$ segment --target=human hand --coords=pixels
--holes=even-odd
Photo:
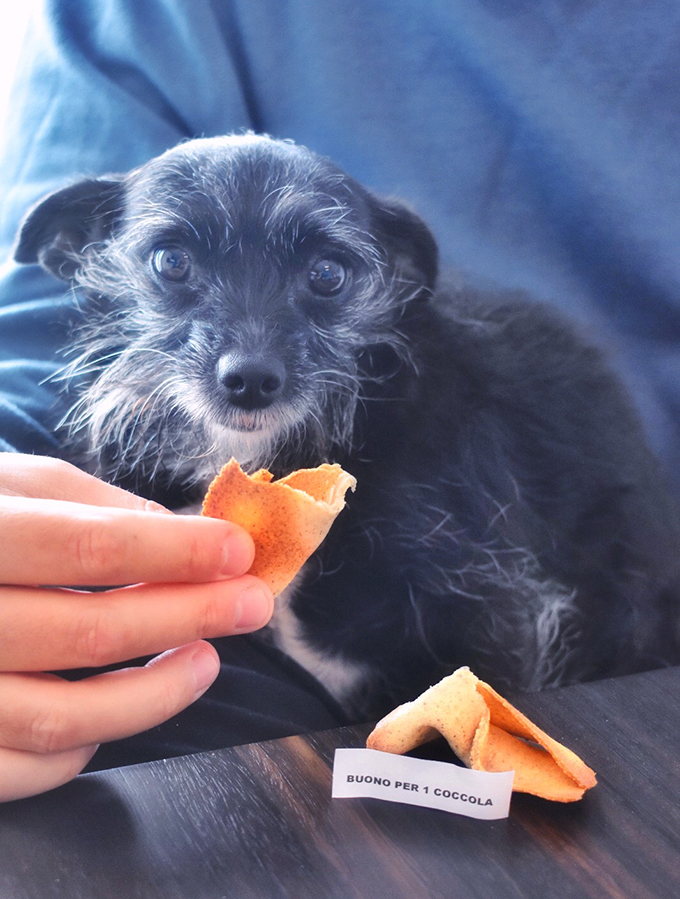
[[[235,525],[215,519],[174,515],[165,509],[86,474],[63,461],[0,452],[0,802],[34,795],[67,782],[84,768],[100,743],[130,736],[167,720],[197,699],[217,677],[220,662],[214,647],[200,639],[252,631],[266,624],[274,608],[271,592],[260,580],[246,574],[255,552],[250,537]],[[101,666],[162,652],[146,666],[103,673],[72,683],[50,672]],[[134,584],[104,592],[90,593],[58,586],[108,586]]]

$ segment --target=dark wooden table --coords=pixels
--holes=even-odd
[[[5,899],[137,899],[285,897],[324,899],[367,897],[398,899],[496,899],[616,897],[620,899],[673,899],[680,895],[680,667],[521,697],[516,704],[543,728],[575,749],[598,773],[599,785],[579,803],[564,805],[515,794],[509,819],[485,822],[437,811],[373,800],[329,798],[334,748],[362,745],[368,727],[349,728],[83,776],[50,794],[0,807],[0,898]]]

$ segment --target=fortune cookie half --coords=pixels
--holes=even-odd
[[[367,748],[399,754],[405,753],[428,741],[444,736],[455,753],[468,767],[478,770],[496,772],[514,770],[513,790],[528,793],[555,801],[569,802],[581,799],[586,790],[596,785],[595,773],[573,752],[547,735],[486,683],[478,679],[468,667],[459,669],[426,691],[414,701],[400,706],[383,718],[368,737]]]
[[[275,481],[271,473],[262,469],[250,476],[243,472],[235,459],[226,464],[210,486],[203,504],[203,515],[232,521],[245,529],[252,536],[255,546],[255,557],[250,573],[264,580],[276,596],[290,583],[304,563],[322,542],[345,503],[344,497],[347,489],[355,490],[356,480],[338,465],[324,464],[314,469],[302,469]]]

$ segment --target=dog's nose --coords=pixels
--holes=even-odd
[[[267,407],[282,393],[286,375],[285,367],[279,359],[250,356],[238,353],[227,353],[220,358],[217,367],[217,376],[226,391],[229,401],[240,408],[248,410],[261,409]]]

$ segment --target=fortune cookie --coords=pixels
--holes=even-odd
[[[204,501],[202,515],[228,520],[241,526],[252,536],[255,546],[255,557],[250,573],[264,580],[276,596],[290,583],[304,563],[322,542],[345,503],[346,489],[355,489],[357,480],[336,464],[324,464],[314,469],[302,469],[275,481],[271,473],[262,468],[251,476],[243,472],[236,460],[231,459],[211,483]]]
[[[586,790],[596,785],[595,773],[573,752],[550,737],[530,721],[486,683],[478,679],[467,667],[463,667],[430,688],[415,700],[398,707],[380,721],[367,739],[367,748],[398,754],[402,754],[442,735],[465,765],[476,770],[496,772],[514,770],[513,790],[528,793],[551,800],[569,802],[581,799]]]

